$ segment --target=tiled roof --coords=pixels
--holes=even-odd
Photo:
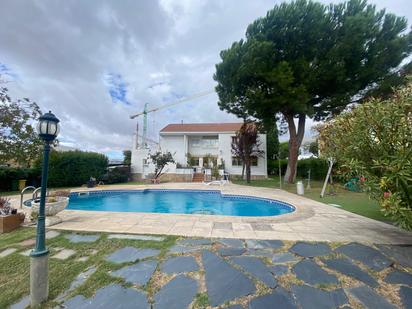
[[[159,131],[162,133],[183,132],[233,132],[238,131],[241,127],[243,123],[189,123],[185,124],[169,124]]]

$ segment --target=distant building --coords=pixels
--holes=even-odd
[[[157,150],[164,152],[171,152],[177,164],[169,164],[165,170],[165,175],[161,178],[173,181],[191,181],[195,178],[199,180],[198,174],[204,174],[206,179],[211,172],[211,168],[217,165],[221,171],[231,175],[241,176],[242,172],[242,163],[240,159],[232,155],[231,148],[232,139],[234,138],[236,133],[241,127],[243,123],[195,123],[191,124],[170,124],[160,130],[159,137],[159,143]],[[154,173],[154,167],[151,163],[149,157],[150,150],[135,144],[132,151],[132,172],[135,179],[141,179],[150,178],[150,174]],[[266,134],[259,134],[259,139],[261,143],[260,149],[265,152],[262,157],[257,157],[252,160],[251,173],[252,178],[267,178],[266,143]]]

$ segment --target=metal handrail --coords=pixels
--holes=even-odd
[[[21,194],[20,203],[20,209],[22,208],[23,202],[23,196],[25,191],[29,189],[33,189],[35,190],[37,189],[33,186],[30,186],[26,187],[21,191],[20,196]]]
[[[33,200],[37,198],[38,198],[38,191],[42,190],[41,189],[41,187],[36,188],[33,192],[32,197]],[[47,197],[49,192],[47,188],[46,187],[46,195]]]

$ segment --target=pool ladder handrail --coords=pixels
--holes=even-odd
[[[23,189],[20,194],[20,209],[22,208],[23,202],[23,196],[26,190],[32,189],[33,190],[32,195],[32,200],[33,200],[38,197],[38,191],[42,190],[41,189],[41,187],[35,188],[37,187],[32,186],[28,186]],[[46,190],[46,197],[48,194],[48,190]]]

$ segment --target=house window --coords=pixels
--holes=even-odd
[[[193,148],[197,148],[201,147],[201,140],[199,139],[193,139],[191,143],[191,145]]]
[[[203,147],[208,148],[216,148],[218,145],[218,138],[213,136],[204,136],[202,139],[202,141]]]
[[[237,137],[236,136],[232,136],[232,144],[236,144],[237,142]]]
[[[258,158],[255,156],[254,155],[251,159],[251,166],[258,166]]]
[[[242,166],[242,160],[238,157],[232,157],[232,166]]]

